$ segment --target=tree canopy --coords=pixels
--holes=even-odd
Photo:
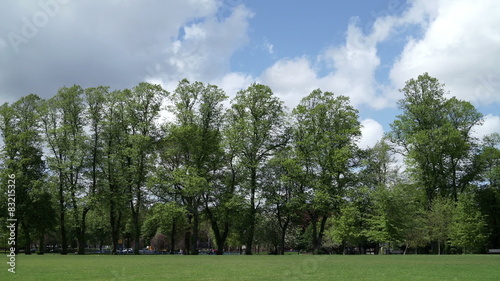
[[[497,133],[481,139],[474,138],[473,128],[482,123],[483,117],[471,103],[450,97],[439,80],[425,73],[414,79],[410,79],[401,90],[402,98],[398,103],[400,111],[386,136],[370,149],[357,146],[362,131],[358,111],[350,102],[348,97],[317,89],[306,95],[296,107],[289,110],[269,86],[255,83],[238,92],[232,100],[217,86],[183,79],[171,94],[158,85],[144,82],[130,89],[116,90],[101,86],[84,89],[78,85],[60,88],[53,97],[45,100],[32,93],[0,108],[1,158],[0,179],[5,183],[16,174],[16,251],[44,253],[46,248],[64,255],[73,250],[83,255],[92,248],[117,254],[123,249],[133,248],[135,255],[145,249],[187,254],[237,252],[248,254],[264,251],[281,254],[290,249],[320,253],[384,253],[394,251],[421,253],[480,253],[500,246],[500,165],[500,138]],[[0,217],[5,220],[8,216],[7,190],[4,183],[1,188]],[[1,229],[0,240],[7,240],[7,229]],[[404,159],[404,164],[396,160],[398,155]]]

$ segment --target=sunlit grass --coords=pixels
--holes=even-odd
[[[117,256],[78,256],[74,255],[64,256],[47,254],[43,256],[32,255],[28,256],[21,255],[17,257],[16,274],[9,273],[7,262],[3,263],[0,273],[0,280],[500,280],[500,255],[474,255],[434,256],[421,255],[393,256],[323,256],[301,255],[273,256],[258,255],[254,256],[173,256],[168,255],[150,256],[135,256],[131,255]]]

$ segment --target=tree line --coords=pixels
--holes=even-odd
[[[290,248],[322,253],[364,251],[373,248],[376,253],[389,248],[428,253],[480,253],[489,248],[500,248],[500,135],[493,134],[480,139],[474,138],[473,127],[482,123],[483,117],[470,102],[445,97],[444,85],[426,73],[408,81],[400,91],[403,96],[398,105],[401,112],[392,123],[390,132],[372,148],[359,148],[357,143],[362,133],[358,113],[346,96],[314,90],[290,112],[268,86],[255,83],[240,91],[230,102],[222,89],[214,85],[182,80],[171,94],[160,86],[144,82],[130,89],[114,90],[103,86],[84,89],[78,85],[60,88],[55,96],[45,100],[32,93],[0,108],[0,129],[3,141],[1,156],[1,193],[7,195],[6,183],[9,175],[16,174],[16,246],[30,253],[35,244],[39,254],[44,254],[46,245],[56,245],[61,255],[73,251],[83,255],[88,245],[111,245],[112,254],[119,252],[121,244],[127,244],[136,254],[147,245],[154,245],[156,249],[181,249],[188,254],[198,254],[202,248],[217,248],[217,255],[236,248],[251,255],[261,247],[280,255]],[[0,216],[7,220],[7,196],[2,196]],[[8,234],[3,227],[0,233],[1,245],[6,245]],[[404,160],[404,170],[395,159],[399,154]]]

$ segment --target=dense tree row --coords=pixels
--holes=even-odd
[[[174,92],[169,93],[157,85],[142,83],[131,89],[112,91],[107,87],[83,89],[79,86],[62,87],[53,98],[44,100],[32,94],[0,107],[0,129],[3,139],[1,159],[1,192],[5,195],[8,175],[16,174],[17,247],[29,253],[35,245],[41,254],[47,244],[64,254],[73,249],[84,255],[85,247],[111,245],[112,253],[117,253],[123,244],[134,249],[134,254],[149,244],[156,249],[182,250],[189,254],[197,254],[202,248],[216,248],[218,255],[233,248],[250,254],[263,248],[279,254],[290,248],[316,252],[361,252],[372,248],[379,253],[380,247],[433,253],[482,252],[489,248],[500,248],[500,137],[497,133],[480,140],[473,137],[473,127],[482,123],[482,115],[468,102],[445,97],[444,86],[436,79],[424,74],[407,82],[401,92],[405,97],[398,102],[401,113],[391,125],[392,130],[372,148],[360,149],[357,145],[361,130],[358,113],[346,97],[315,89],[290,112],[266,85],[253,84],[238,93],[228,106],[226,94],[217,86],[181,80]],[[2,195],[0,216],[7,220],[7,199]],[[4,227],[0,232],[2,245],[6,244],[8,234]],[[394,159],[401,154],[405,160],[404,170]]]

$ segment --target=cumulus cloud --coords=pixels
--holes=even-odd
[[[174,90],[178,81],[185,77],[221,86],[231,96],[255,81],[266,84],[291,107],[316,88],[348,96],[354,106],[381,109],[392,107],[400,96],[397,90],[409,79],[426,72],[444,82],[451,94],[479,105],[500,102],[500,58],[497,54],[500,42],[497,30],[500,25],[500,18],[492,16],[500,13],[500,7],[494,0],[462,1],[440,0],[435,1],[417,0],[394,6],[390,0],[386,11],[374,12],[371,24],[365,25],[354,16],[348,24],[343,43],[324,47],[320,52],[279,59],[258,73],[233,72],[230,66],[232,56],[240,48],[249,43],[250,21],[254,15],[241,1],[200,0],[140,1],[95,1],[42,0],[30,2],[4,1],[0,14],[0,103],[32,92],[50,98],[63,85],[79,84],[83,87],[105,85],[120,89],[133,86],[144,80],[162,84],[168,90]],[[384,61],[380,45],[391,41],[399,41],[402,49],[394,61]],[[275,59],[278,52],[264,35],[258,43],[252,42]]]
[[[200,23],[193,23],[183,28],[184,35],[165,50],[166,64],[167,70],[164,74],[168,80],[173,76],[181,77],[187,77],[192,79],[208,81],[222,76],[226,73],[230,71],[229,64],[230,59],[235,50],[247,43],[248,39],[246,31],[248,27],[248,19],[254,15],[250,11],[243,6],[237,6],[229,17],[221,21],[215,17],[211,17]]]
[[[366,119],[361,121],[361,125],[362,125],[361,131],[362,135],[358,143],[358,146],[363,149],[370,148],[374,146],[377,142],[381,140],[384,134],[384,131],[382,125],[376,121],[372,119]]]
[[[212,84],[217,85],[224,90],[227,95],[231,98],[235,96],[238,91],[246,89],[251,83],[255,82],[255,78],[249,75],[242,73],[231,72],[226,74],[220,79],[211,82]]]
[[[229,69],[229,60],[234,51],[246,43],[248,21],[252,14],[244,5],[232,5],[215,0],[179,0],[163,1],[157,0],[145,1],[95,1],[41,0],[37,1],[4,1],[0,14],[0,102],[11,101],[30,93],[36,93],[45,98],[53,96],[60,86],[78,84],[84,87],[107,85],[117,89],[129,88],[144,80],[160,82],[169,88],[175,88],[177,81],[185,77],[206,81],[225,74]]]
[[[500,47],[500,37],[497,30],[500,25],[500,17],[492,16],[500,14],[500,7],[496,1],[492,0],[464,1],[432,1],[432,7],[422,7],[430,1],[419,0],[415,2],[413,7],[406,15],[406,22],[420,20],[421,25],[425,28],[422,38],[410,37],[402,53],[391,69],[390,76],[395,86],[399,87],[403,86],[404,82],[421,74],[427,72],[446,84],[446,88],[453,96],[480,104],[487,104],[500,101],[500,75],[498,51]]]
[[[318,87],[318,79],[315,71],[313,70],[309,59],[305,57],[299,57],[297,58],[280,60],[265,70],[260,77],[259,82],[268,85],[273,91],[279,97],[290,107],[294,107],[299,103],[301,99],[307,95],[313,90]]]
[[[488,16],[500,13],[500,7],[494,0],[464,1],[454,1],[446,0],[434,1],[416,0],[394,12],[376,14],[372,26],[367,30],[362,30],[358,19],[354,17],[348,25],[344,44],[326,48],[315,60],[304,56],[279,60],[263,72],[261,78],[293,105],[298,103],[299,98],[309,93],[311,89],[318,88],[349,96],[355,106],[366,105],[375,109],[382,109],[395,106],[395,101],[401,98],[398,89],[403,87],[406,81],[426,72],[439,79],[452,94],[460,99],[471,101],[480,105],[500,102],[500,58],[497,54],[500,47],[500,37],[496,31],[500,25],[500,17]],[[392,40],[403,40],[403,51],[388,66],[390,70],[386,81],[375,76],[381,67],[380,44]]]
[[[482,139],[483,137],[493,133],[499,133],[500,135],[500,116],[496,116],[491,114],[487,114],[489,115],[484,116],[484,120],[483,124],[475,126],[473,129],[473,136],[477,138]]]
[[[350,97],[351,103],[356,106],[366,104],[375,108],[384,108],[388,103],[376,94],[375,70],[381,63],[377,55],[376,41],[365,36],[357,25],[357,21],[353,20],[349,25],[346,35],[346,41],[344,45],[336,47],[330,47],[320,54],[315,61],[307,56],[281,59],[265,70],[260,77],[263,83],[267,84],[282,98],[291,106],[295,106],[301,99],[315,89],[320,88],[324,91],[329,91]],[[327,74],[322,76],[318,73],[325,70]]]

